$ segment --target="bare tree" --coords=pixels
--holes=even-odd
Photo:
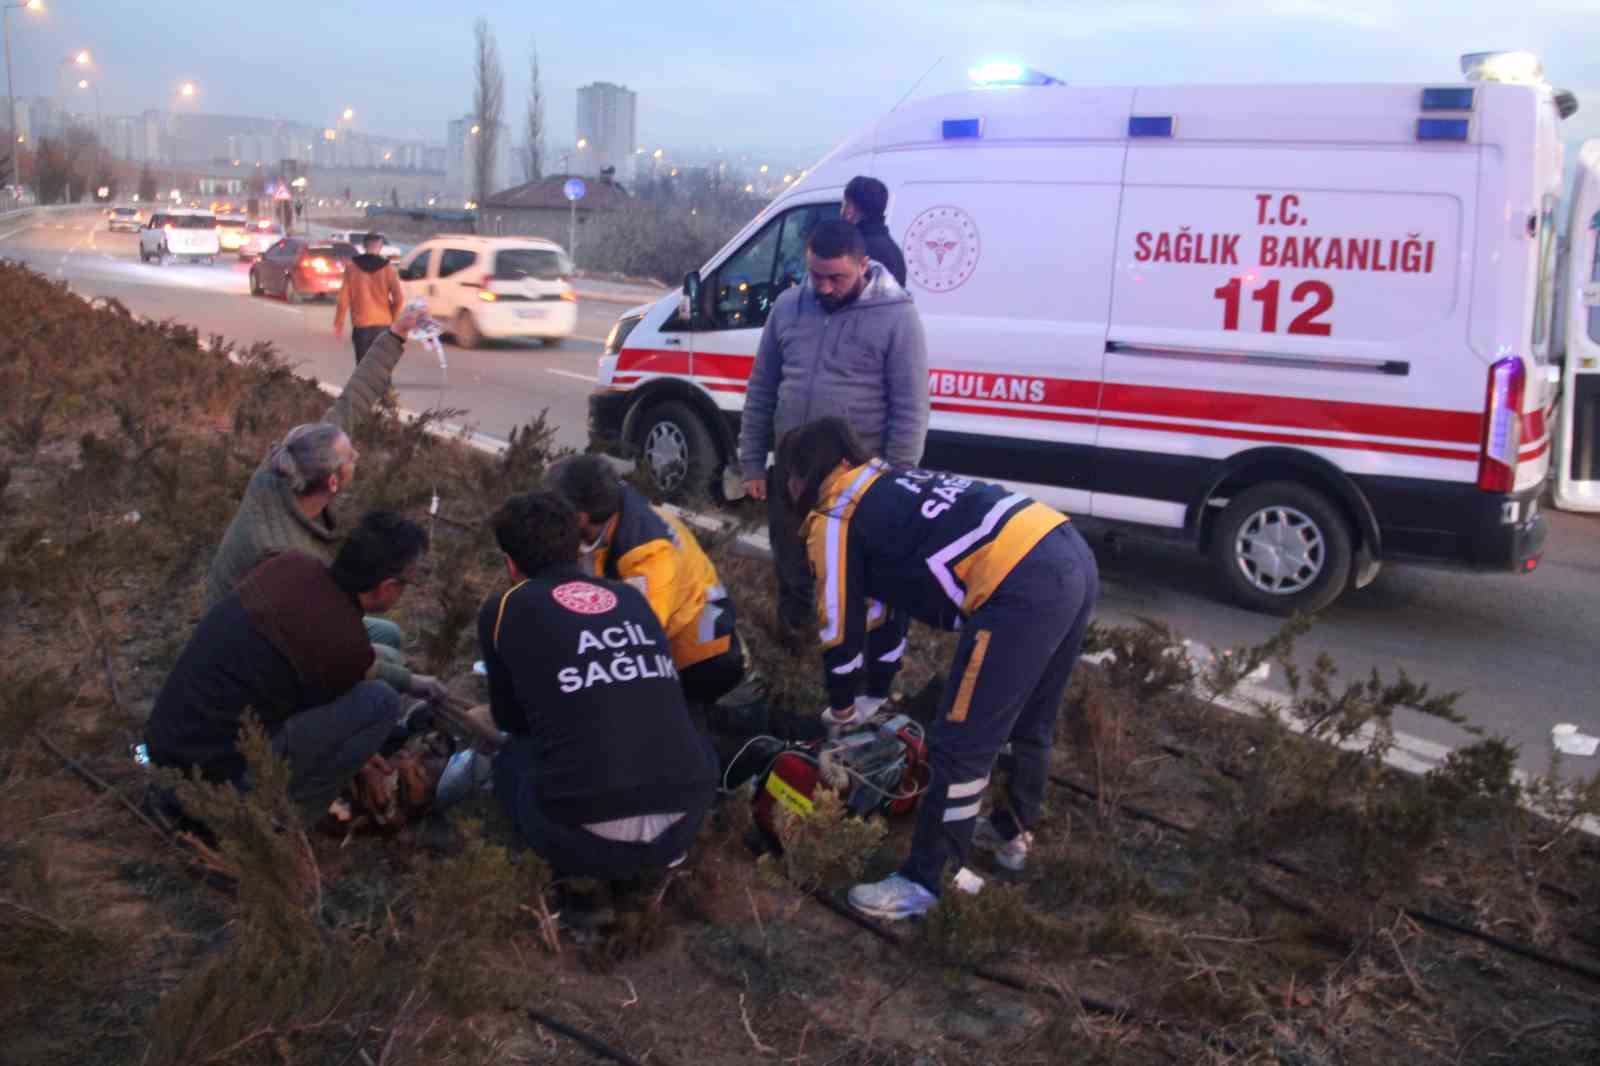
[[[476,129],[470,149],[474,163],[473,199],[482,205],[494,191],[494,165],[498,152],[504,101],[504,77],[494,37],[486,20],[480,17],[475,26],[476,50],[474,68],[474,118]]]
[[[542,177],[545,160],[544,104],[536,39],[530,39],[529,54],[529,66],[530,82],[525,128],[526,144],[523,155],[524,181],[536,181]]]

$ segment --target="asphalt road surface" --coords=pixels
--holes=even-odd
[[[1474,722],[1521,745],[1523,768],[1539,773],[1548,766],[1552,725],[1572,722],[1585,734],[1600,734],[1600,518],[1546,510],[1552,531],[1541,567],[1531,576],[1473,574],[1389,566],[1371,587],[1350,593],[1324,615],[1301,647],[1303,661],[1326,650],[1349,678],[1364,676],[1374,665],[1389,675],[1400,668],[1437,689],[1462,691],[1461,709]],[[247,296],[245,268],[226,259],[211,267],[141,265],[134,235],[108,234],[96,215],[42,216],[32,224],[0,222],[0,255],[23,261],[86,295],[116,297],[136,313],[174,319],[240,342],[268,340],[310,375],[341,383],[352,367],[348,340],[331,334],[332,305],[292,306]],[[444,406],[469,409],[466,420],[488,435],[502,437],[544,408],[560,428],[559,442],[579,448],[585,441],[586,405],[601,341],[622,305],[581,300],[578,333],[561,349],[511,345],[468,352],[452,348]],[[1206,564],[1192,551],[1160,543],[1123,540],[1114,546],[1095,540],[1104,579],[1100,617],[1113,622],[1149,615],[1212,647],[1262,640],[1276,629],[1276,620],[1227,606],[1215,596]],[[411,351],[395,378],[404,407],[421,411],[440,403],[440,368],[427,354]],[[1450,746],[1470,739],[1454,726],[1406,713],[1396,725],[1408,733]],[[1600,757],[1568,757],[1567,772],[1589,777],[1600,768]]]
[[[248,294],[248,266],[225,254],[213,265],[140,263],[137,234],[109,232],[96,212],[39,215],[11,225],[0,220],[0,254],[23,262],[50,277],[63,279],[84,296],[115,297],[135,313],[194,326],[205,336],[216,334],[241,344],[268,340],[304,375],[342,385],[354,368],[348,322],[343,336],[333,334],[333,301],[292,306],[277,298],[251,298]],[[481,432],[501,439],[543,411],[562,428],[557,442],[577,448],[586,443],[587,404],[604,338],[624,304],[580,299],[577,329],[559,348],[549,349],[538,343],[498,343],[470,351],[446,345],[449,368],[443,375],[435,357],[412,344],[396,372],[394,383],[403,407],[417,412],[441,406],[471,411],[465,419]]]

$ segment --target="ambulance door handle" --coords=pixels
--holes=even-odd
[[[669,346],[681,346],[682,342],[680,338],[676,337],[667,337],[663,339],[663,344]]]

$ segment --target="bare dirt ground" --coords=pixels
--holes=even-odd
[[[205,568],[245,481],[271,440],[327,403],[262,349],[231,363],[180,326],[140,324],[116,306],[92,308],[35,274],[0,267],[0,508],[0,1061],[32,1064],[581,1062],[862,1064],[1049,1063],[1582,1063],[1600,1058],[1600,849],[1574,826],[1600,809],[1600,778],[1564,793],[1548,781],[1513,784],[1510,748],[1489,737],[1426,779],[1383,768],[1388,713],[1403,705],[1451,716],[1451,700],[1402,678],[1368,678],[1362,664],[1325,664],[1301,678],[1286,715],[1317,739],[1305,740],[1272,716],[1234,716],[1209,701],[1292,641],[1237,652],[1198,676],[1159,625],[1095,632],[1092,650],[1114,655],[1081,667],[1063,712],[1047,815],[1026,872],[1012,878],[974,858],[989,884],[975,898],[953,893],[923,922],[884,928],[840,914],[841,888],[891,871],[906,847],[908,820],[857,822],[830,805],[786,828],[786,856],[756,861],[743,844],[749,804],[730,796],[680,874],[612,897],[618,921],[597,935],[556,931],[543,864],[514,849],[491,796],[391,834],[323,835],[302,826],[266,761],[253,797],[197,788],[191,797],[220,838],[210,852],[174,841],[135,815],[148,777],[129,757],[156,691],[197,619]],[[363,459],[344,521],[379,503],[425,517],[434,490],[443,498],[426,577],[397,611],[413,660],[474,699],[472,619],[501,574],[483,519],[505,495],[537,483],[549,451],[537,425],[493,459],[384,416],[356,433]],[[808,713],[821,705],[816,660],[776,649],[767,567],[712,545],[777,706]],[[906,708],[926,715],[950,641],[918,630],[903,682]]]

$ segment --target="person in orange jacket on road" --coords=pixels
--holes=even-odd
[[[353,259],[340,288],[333,327],[336,335],[342,333],[344,319],[348,313],[351,319],[355,361],[358,366],[369,345],[394,321],[406,301],[395,267],[381,254],[385,239],[382,233],[366,234],[363,240],[364,252]]]

